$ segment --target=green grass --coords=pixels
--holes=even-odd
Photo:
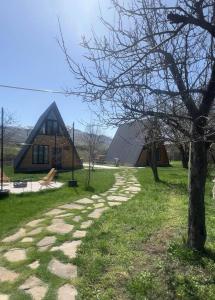
[[[151,170],[147,168],[139,170],[136,174],[142,186],[142,191],[128,202],[106,213],[90,230],[80,250],[80,254],[76,260],[79,268],[79,299],[86,300],[90,299],[109,300],[115,299],[120,300],[133,299],[137,300],[152,299],[215,299],[215,205],[211,195],[211,184],[209,180],[206,189],[206,206],[208,237],[206,247],[207,251],[203,254],[193,252],[185,246],[187,227],[187,177],[186,170],[182,169],[179,163],[173,163],[173,168],[159,168],[161,183],[155,184],[152,179]]]
[[[72,260],[78,267],[78,278],[71,282],[78,288],[78,300],[107,300],[184,299],[215,299],[215,233],[214,229],[215,221],[215,205],[211,195],[211,179],[208,180],[206,188],[206,206],[208,237],[206,247],[206,252],[202,254],[189,250],[185,245],[187,226],[187,177],[186,170],[182,169],[179,163],[172,163],[173,167],[167,168],[160,168],[159,172],[162,182],[154,184],[150,168],[141,169],[136,172],[131,170],[127,173],[134,172],[142,186],[142,191],[129,201],[111,209],[95,222],[84,239],[77,258]],[[78,198],[94,193],[100,193],[108,189],[114,182],[114,172],[109,170],[99,170],[93,173],[92,186],[90,191],[85,188],[86,174],[84,170],[75,172],[79,183],[77,190],[66,187],[53,191],[45,191],[20,195],[12,195],[7,199],[0,201],[0,216],[1,220],[0,237],[4,236],[33,219],[41,216],[43,212],[62,203],[71,202]],[[47,266],[53,256],[53,252],[37,252],[35,244],[48,233],[44,232],[38,235],[33,243],[28,245],[28,262],[10,263],[3,259],[0,264],[15,270],[21,274],[19,280],[14,284],[0,283],[0,292],[8,294],[12,292],[11,300],[31,299],[27,295],[17,290],[18,286],[23,283],[32,273],[50,284],[46,300],[54,299],[58,288],[69,281],[57,277],[48,272]],[[26,265],[37,259],[40,261],[41,265],[35,272],[29,269]],[[71,238],[71,233],[67,235],[56,235],[59,244]],[[56,252],[54,256],[64,262],[72,262],[60,252]],[[71,173],[60,173],[58,180],[65,181],[71,178]],[[15,174],[16,178],[29,178],[28,174]],[[74,231],[80,227],[68,218],[67,222],[74,225]],[[4,245],[0,250],[4,252],[12,245]],[[23,247],[22,243],[16,242],[14,247]],[[33,174],[35,180],[44,174]],[[51,218],[44,220],[45,224],[51,223]],[[7,174],[13,176],[11,169],[7,169]],[[82,214],[83,221],[89,212]]]
[[[0,238],[15,230],[27,222],[38,217],[45,211],[60,204],[71,202],[81,197],[89,195],[93,193],[100,193],[105,191],[113,185],[114,181],[114,172],[110,170],[97,170],[92,173],[91,189],[86,189],[86,170],[79,170],[75,172],[75,177],[78,181],[78,188],[71,188],[67,187],[67,182],[71,177],[71,172],[60,173],[57,180],[66,183],[62,188],[54,190],[41,191],[37,193],[25,193],[18,195],[11,195],[7,198],[0,200],[0,218],[1,222],[0,231]],[[13,174],[12,168],[7,167],[6,174],[12,178],[21,179],[29,178],[29,174]],[[33,174],[32,177],[36,180],[45,174]]]

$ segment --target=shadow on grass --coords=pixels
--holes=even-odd
[[[215,260],[215,251],[207,248],[203,251],[196,251],[188,247],[186,243],[179,243],[173,242],[175,243],[171,243],[168,249],[168,253],[181,261],[190,265],[193,265],[205,267],[208,262],[205,260],[211,260],[214,264]]]
[[[95,188],[91,186],[86,186],[85,188],[85,192],[86,191],[94,193],[95,192]]]
[[[183,183],[179,182],[181,183],[173,183],[162,180],[160,180],[160,183],[165,185],[166,186],[170,189],[173,189],[179,191],[177,192],[187,193],[188,190],[187,185],[188,184]]]

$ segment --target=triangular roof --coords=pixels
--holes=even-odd
[[[61,115],[59,111],[55,101],[44,111],[44,112],[40,117],[37,122],[33,129],[30,133],[25,142],[25,144],[21,149],[14,161],[14,167],[17,168],[26,154],[38,133],[41,127],[48,116],[53,110],[54,112],[57,117],[57,119],[64,133],[64,136],[67,137],[71,145],[73,146],[73,142],[69,134]],[[79,158],[78,154],[75,147],[74,146],[75,153],[77,156]]]
[[[114,158],[118,158],[119,159],[121,163],[125,163],[134,166],[137,162],[140,155],[143,149],[145,142],[146,135],[145,134],[144,122],[142,121],[136,121],[131,123],[120,125],[116,133],[108,150],[106,158],[109,162],[114,160]]]

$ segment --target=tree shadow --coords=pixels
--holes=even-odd
[[[170,189],[172,189],[176,190],[180,192],[187,193],[188,191],[188,189],[187,184],[183,183],[179,182],[181,183],[173,183],[162,180],[160,180],[160,183],[164,184],[166,186]]]
[[[85,191],[88,191],[94,193],[95,192],[95,188],[91,186],[86,186],[85,189]]]
[[[215,261],[215,250],[212,250],[207,248],[203,251],[205,252],[202,252],[202,257],[207,258],[213,261],[214,263]]]
[[[215,251],[207,248],[201,251],[194,250],[189,247],[188,246],[186,242],[179,243],[175,242],[171,243],[168,249],[168,252],[172,254],[173,256],[178,258],[181,262],[185,262],[190,265],[194,265],[198,266],[205,267],[207,263],[205,259],[211,260],[214,264],[215,260]]]

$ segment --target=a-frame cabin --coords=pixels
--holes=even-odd
[[[118,129],[107,152],[106,161],[110,163],[114,163],[116,157],[121,165],[126,165],[130,166],[141,167],[150,165],[151,155],[148,148],[147,141],[147,136],[145,127],[144,122],[138,121],[130,123],[121,125]],[[157,144],[156,154],[157,166],[169,166],[169,161],[166,149],[164,143],[160,142],[158,146]]]
[[[82,168],[82,163],[77,152],[75,147],[55,102],[53,102],[40,117],[35,126],[29,135],[24,145],[18,154],[14,161],[14,172],[25,172],[48,171],[53,167],[59,170],[71,170],[73,166],[73,150],[74,152],[74,169]]]

